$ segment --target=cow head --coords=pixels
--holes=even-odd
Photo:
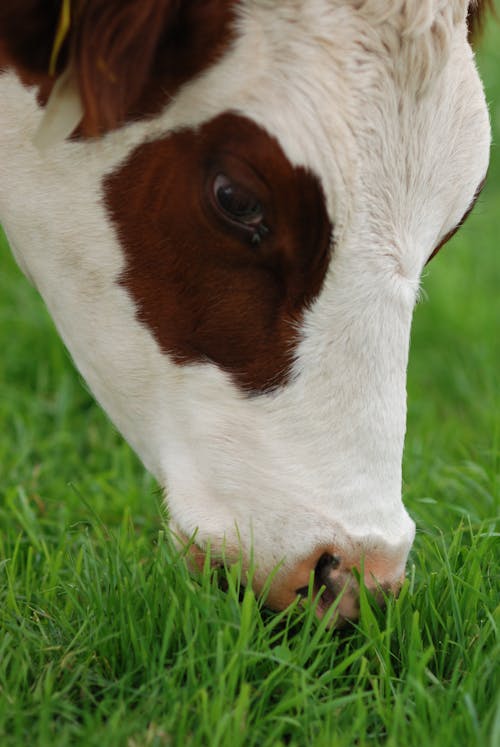
[[[411,320],[423,266],[469,210],[487,169],[490,134],[486,106],[467,36],[473,10],[464,0],[391,2],[383,0],[199,0],[188,4],[172,0],[74,1],[69,29],[60,33],[56,60],[54,44],[61,3],[11,2],[0,13],[0,41],[6,72],[0,79],[0,158],[9,175],[0,186],[0,216],[20,264],[39,289],[76,363],[103,407],[165,489],[172,522],[179,536],[195,537],[197,559],[210,543],[212,553],[256,561],[255,588],[274,570],[268,601],[276,609],[290,604],[316,571],[316,585],[327,584],[318,607],[321,613],[344,587],[339,616],[356,616],[356,591],[351,569],[362,568],[367,586],[398,590],[415,528],[401,501],[401,467],[406,411],[405,381]],[[60,141],[53,133],[77,103],[73,137]],[[38,97],[21,85],[11,66],[24,82],[38,85]],[[51,57],[62,86],[47,74]]]

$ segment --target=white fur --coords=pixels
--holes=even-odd
[[[96,141],[58,143],[41,155],[31,143],[42,114],[33,97],[11,73],[0,76],[0,216],[19,264],[38,287],[72,356],[102,406],[168,492],[169,509],[176,526],[188,535],[197,530],[197,542],[235,547],[241,542],[248,558],[250,544],[264,573],[283,562],[283,573],[316,548],[331,547],[349,555],[381,553],[390,568],[384,581],[391,582],[401,576],[415,529],[401,502],[401,467],[406,411],[405,379],[411,319],[422,268],[438,241],[462,218],[487,167],[490,134],[484,97],[466,38],[464,0],[437,1],[339,0],[244,0],[240,13],[238,37],[232,49],[211,69],[185,86],[163,113],[152,121],[136,123]],[[100,198],[103,175],[113,170],[137,144],[184,126],[195,126],[230,108],[246,115],[276,137],[292,163],[310,168],[321,179],[334,232],[333,257],[322,292],[305,315],[291,383],[265,396],[247,397],[212,364],[177,366],[162,353],[148,330],[138,322],[131,298],[116,281],[123,266],[122,251]]]

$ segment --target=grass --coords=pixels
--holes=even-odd
[[[405,460],[405,500],[419,527],[403,592],[382,614],[363,595],[360,625],[340,634],[330,634],[308,609],[271,615],[240,582],[238,567],[228,570],[228,591],[223,593],[209,571],[193,579],[169,540],[157,488],[82,386],[37,296],[20,275],[6,251],[0,251],[0,334],[3,350],[0,366],[0,497],[0,744],[6,747],[22,745],[140,747],[170,745],[313,745],[317,747],[383,746],[500,747],[498,475],[499,434],[498,395],[500,266],[496,255],[500,225],[500,153],[495,146],[488,185],[472,218],[425,272],[425,299],[416,310],[409,375],[409,413]],[[495,143],[500,143],[500,30],[490,29],[480,59],[492,108]]]

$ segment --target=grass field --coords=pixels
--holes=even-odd
[[[264,610],[249,590],[241,591],[237,567],[229,572],[229,592],[223,593],[209,573],[192,579],[170,543],[156,486],[89,396],[74,370],[36,294],[21,277],[4,246],[0,251],[0,670],[0,744],[4,747],[23,745],[121,747],[188,745],[345,747],[371,745],[435,747],[499,747],[500,743],[498,470],[499,438],[498,398],[500,283],[500,149],[495,145],[487,189],[467,224],[426,270],[424,298],[416,309],[409,377],[409,415],[404,469],[406,502],[419,528],[401,597],[382,614],[363,598],[360,625],[339,635],[326,632],[310,612],[295,609],[277,616]],[[500,143],[500,28],[490,28],[479,57],[491,105],[495,144]]]

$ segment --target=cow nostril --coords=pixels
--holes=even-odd
[[[360,563],[362,569],[361,573],[358,564],[349,560],[348,556],[329,553],[323,553],[319,558],[312,556],[311,561],[315,563],[313,576],[308,586],[302,586],[296,589],[296,594],[303,598],[308,598],[310,592],[315,602],[315,611],[317,616],[321,618],[330,611],[332,614],[328,622],[328,626],[338,628],[343,626],[350,621],[358,619],[360,614],[360,584],[367,591],[372,599],[381,607],[385,606],[385,598],[387,594],[397,593],[401,583],[386,581],[388,574],[386,568],[377,566],[377,558],[371,557]],[[304,571],[308,571],[304,563],[301,567],[301,578],[304,579]],[[382,573],[375,575],[376,570],[382,570]]]
[[[296,590],[296,594],[304,598],[308,596],[309,588],[308,586],[304,586],[297,589]]]
[[[337,595],[337,590],[332,573],[340,567],[341,563],[341,559],[337,556],[326,553],[321,556],[316,564],[314,571],[314,589],[317,593],[322,587],[321,600],[322,606],[329,607],[334,601]],[[309,586],[304,586],[296,589],[296,593],[304,598],[308,596]]]
[[[336,598],[339,590],[332,572],[337,570],[341,564],[341,559],[337,556],[325,552],[319,559],[316,565],[314,574],[315,588],[318,591],[322,589],[320,600],[320,605],[323,609],[327,609],[332,605]]]
[[[328,585],[327,583],[330,578],[331,571],[338,569],[341,563],[341,559],[337,556],[325,553],[319,558],[315,568],[315,576],[320,582],[320,584]]]

